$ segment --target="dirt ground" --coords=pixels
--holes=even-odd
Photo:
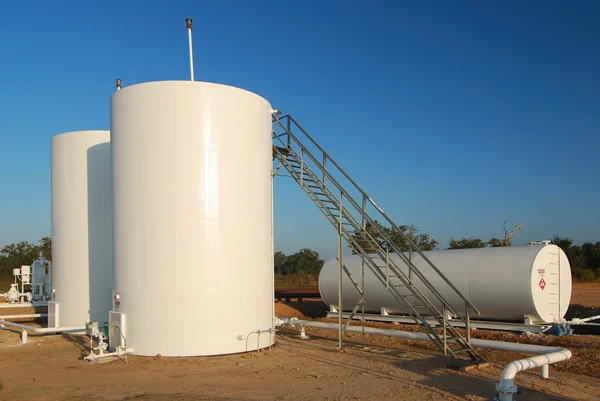
[[[487,350],[481,351],[492,365],[465,373],[447,369],[447,361],[427,343],[367,335],[365,339],[366,348],[362,348],[361,334],[349,333],[345,338],[346,349],[342,352],[337,351],[337,332],[307,328],[308,341],[297,338],[297,329],[286,328],[278,331],[276,345],[269,351],[211,357],[181,358],[141,357],[130,356],[127,364],[119,361],[98,365],[91,365],[81,359],[87,350],[89,340],[84,336],[42,336],[30,334],[28,344],[20,345],[18,332],[0,329],[0,400],[233,400],[393,400],[491,400],[496,393],[495,385],[505,364],[526,355]],[[533,336],[478,330],[473,333],[474,337],[568,347],[574,354],[572,360],[550,366],[550,380],[541,379],[537,370],[522,372],[517,375],[516,383],[519,387],[518,400],[598,400],[600,393],[600,336],[578,335],[563,337]],[[317,299],[305,302],[276,303],[277,316],[320,318],[324,320],[325,305]],[[575,284],[572,304],[587,308],[598,308],[600,304],[600,284]],[[414,331],[414,326],[368,323],[374,326]],[[6,309],[0,309],[0,314],[5,314]]]
[[[584,306],[599,308],[600,306],[600,283],[573,283],[572,295],[571,304],[576,304]]]

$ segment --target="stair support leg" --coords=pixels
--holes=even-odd
[[[340,195],[340,201],[338,230],[337,236],[338,238],[338,306],[339,310],[338,321],[339,325],[338,342],[338,349],[341,350],[343,349],[343,321],[342,317],[343,313],[343,304],[342,267],[343,264],[342,257],[342,201],[343,195]]]

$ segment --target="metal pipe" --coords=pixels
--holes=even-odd
[[[542,377],[549,378],[548,369],[548,364],[567,360],[571,358],[572,354],[569,350],[562,348],[555,348],[547,347],[543,354],[532,357],[519,360],[513,361],[506,365],[502,373],[500,382],[496,384],[496,389],[499,394],[499,401],[513,401],[513,396],[517,391],[517,387],[514,383],[514,378],[518,372],[536,367],[542,367]],[[532,350],[529,350],[525,352],[538,353]]]
[[[337,241],[338,245],[338,310],[340,311],[338,319],[338,327],[339,331],[338,336],[338,348],[340,351],[343,347],[343,334],[344,334],[342,313],[343,309],[343,295],[342,278],[343,280],[342,269],[343,264],[342,257],[342,223],[343,209],[342,207],[343,195],[341,195],[339,205],[339,221]]]
[[[600,319],[600,315],[595,315],[597,316],[593,316],[585,318],[574,318],[570,321],[565,322],[570,325],[582,325],[589,321],[594,320]]]
[[[189,19],[186,19],[186,24],[188,35],[189,51],[190,67],[190,71],[191,81],[194,81],[194,72],[193,59],[192,38],[192,19],[187,18]]]
[[[28,302],[26,303],[4,303],[0,304],[0,309],[7,308],[23,308],[34,307],[32,308],[39,307],[47,307],[47,302],[43,302],[37,303]]]
[[[265,333],[275,334],[275,328],[270,328],[265,330],[259,330],[250,332],[246,335],[242,334],[238,334],[237,337],[238,341],[245,341],[246,348],[246,352],[248,352],[248,340],[251,334],[257,334],[257,355],[261,354],[260,353],[260,334]],[[280,319],[274,317],[274,326],[280,325]],[[269,348],[271,351],[271,335],[269,338]]]
[[[94,357],[88,359],[89,358],[83,358],[88,360],[91,362],[95,360],[104,358],[109,357],[119,357],[124,355],[126,359],[126,364],[127,362],[127,354],[130,353],[134,352],[134,348],[123,348],[119,347],[115,352],[105,353],[101,355],[97,355]]]
[[[571,358],[572,354],[570,351],[564,348],[535,345],[504,342],[489,340],[475,339],[471,339],[471,345],[478,347],[499,350],[514,352],[538,354],[537,356],[513,361],[506,365],[501,375],[500,382],[496,384],[496,389],[499,393],[499,401],[513,401],[513,396],[517,391],[517,387],[514,383],[515,376],[518,372],[536,367],[542,367],[541,373],[543,378],[549,378],[548,367],[549,364],[567,360]],[[432,341],[427,334],[386,329],[381,329],[366,327],[363,330],[368,334],[374,334],[414,340],[427,341]],[[276,319],[281,324],[298,325],[319,328],[337,330],[336,324],[303,320],[299,320],[295,318],[288,318],[286,319]],[[361,332],[362,327],[350,326],[345,330],[353,332]]]
[[[270,188],[271,193],[270,196],[271,220],[271,238],[270,242],[271,246],[271,255],[275,256],[274,255],[275,251],[274,244],[274,200],[273,194],[274,190],[274,178],[272,175],[271,179]],[[271,331],[269,339],[269,343],[270,355],[271,353],[271,345],[274,341],[275,333],[275,321],[276,317],[275,312],[275,304],[276,303],[272,302],[272,313],[271,327],[272,333]],[[275,274],[274,269],[274,257],[271,258],[272,262],[273,262],[270,268],[271,272],[271,277],[270,284],[272,285],[273,299],[275,299],[275,285],[274,278]],[[276,109],[275,111],[275,115],[278,116]],[[274,110],[271,110],[271,114],[273,114]]]
[[[39,313],[37,314],[26,314],[14,315],[10,315],[0,316],[0,320],[11,319],[33,318],[46,317],[49,315],[46,313]]]
[[[85,326],[54,327],[41,328],[29,326],[17,323],[0,320],[0,328],[4,328],[5,326],[18,328],[36,333],[40,333],[44,334],[64,332],[83,332],[86,330]]]

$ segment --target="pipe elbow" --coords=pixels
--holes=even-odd
[[[511,382],[511,384],[519,371],[523,370],[524,367],[521,361],[513,361],[505,366],[501,375],[501,382],[497,385],[501,385],[504,382]]]

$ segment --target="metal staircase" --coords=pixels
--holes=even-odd
[[[446,357],[457,359],[466,354],[473,362],[483,362],[483,358],[470,344],[470,312],[480,313],[423,253],[417,246],[349,176],[291,116],[274,114],[272,135],[273,143],[273,156],[279,163],[274,175],[282,168],[294,179],[338,232],[339,290],[339,347],[342,348],[342,336],[351,320],[361,307],[364,315],[365,296],[364,291],[364,267],[369,268],[382,284],[383,289],[389,291],[399,304],[407,307],[410,315]],[[465,303],[464,311],[456,311],[413,263],[413,257],[417,253]],[[356,305],[346,323],[342,324],[342,272],[349,276],[351,282],[360,295],[360,301]],[[344,264],[342,254],[342,239],[346,241],[356,254],[361,256],[363,268],[361,282],[352,276]],[[408,247],[408,253],[402,252],[376,221],[387,224],[401,234]],[[462,335],[452,324],[452,318],[460,319],[466,323],[466,336]],[[430,300],[420,289],[426,289],[435,297]],[[372,237],[373,230],[381,241]],[[435,318],[436,323],[431,324],[431,317]]]

